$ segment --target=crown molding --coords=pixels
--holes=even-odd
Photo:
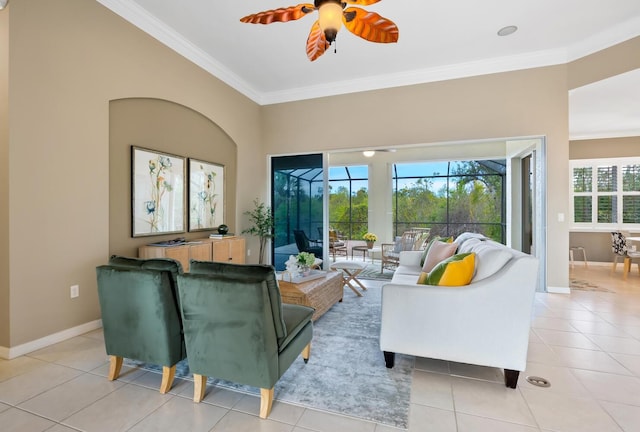
[[[489,59],[445,66],[363,78],[283,91],[263,94],[263,104],[266,105],[352,93],[435,82],[519,70],[567,63],[567,53],[565,49],[536,52],[513,56]]]
[[[570,141],[587,140],[600,139],[619,138],[640,137],[640,129],[635,130],[631,129],[632,130],[617,130],[607,131],[595,133],[581,133],[571,134],[570,132],[569,139]]]
[[[396,87],[427,83],[497,73],[563,64],[577,59],[638,36],[640,27],[640,17],[632,19],[614,28],[608,29],[566,48],[536,52],[439,67],[371,77],[274,92],[262,92],[258,91],[222,64],[152,15],[134,2],[123,0],[96,0],[102,5],[186,58],[250,99],[260,105],[266,105]]]
[[[599,33],[593,35],[588,38],[569,46],[567,50],[568,54],[568,61],[574,61],[578,59],[634,38],[640,36],[640,17],[635,17],[615,27],[607,29]]]

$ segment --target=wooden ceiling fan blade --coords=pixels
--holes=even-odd
[[[300,19],[316,9],[313,4],[305,3],[293,6],[271,10],[261,12],[243,17],[239,20],[244,23],[263,24],[269,24],[275,22],[286,22]]]
[[[377,3],[382,0],[342,0],[346,3],[349,4],[353,4],[363,6],[365,6]]]
[[[394,43],[398,41],[399,35],[399,30],[395,23],[389,19],[385,18],[374,12],[367,11],[363,9],[355,7],[346,8],[343,15],[343,22],[346,28],[355,35],[372,42],[381,43]]]
[[[322,55],[323,55],[330,45],[327,41],[324,33],[320,27],[318,20],[313,25],[309,34],[306,45],[306,49],[307,55],[310,61],[314,61]]]

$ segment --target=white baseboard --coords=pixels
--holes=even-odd
[[[571,292],[570,288],[568,287],[557,287],[547,286],[547,292],[549,293],[562,294],[570,294]]]
[[[15,347],[9,348],[0,346],[0,358],[9,360],[32,352],[83,334],[97,329],[102,328],[102,320],[96,320],[44,337]]]

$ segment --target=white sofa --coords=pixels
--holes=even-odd
[[[382,286],[382,300],[380,346],[385,356],[387,367],[393,367],[395,353],[501,368],[505,369],[505,385],[516,388],[519,372],[525,370],[532,309],[538,274],[538,262],[536,258],[487,239],[477,234],[463,233],[455,241],[458,245],[457,253],[476,252],[476,269],[470,285],[459,287],[443,287],[416,284],[421,269],[420,262],[422,251],[401,252],[399,265],[391,282]]]

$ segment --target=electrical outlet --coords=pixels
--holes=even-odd
[[[74,285],[70,287],[70,296],[71,298],[75,298],[79,297],[79,285]]]
[[[247,256],[250,256],[251,254],[251,250],[249,249],[247,249]]]

